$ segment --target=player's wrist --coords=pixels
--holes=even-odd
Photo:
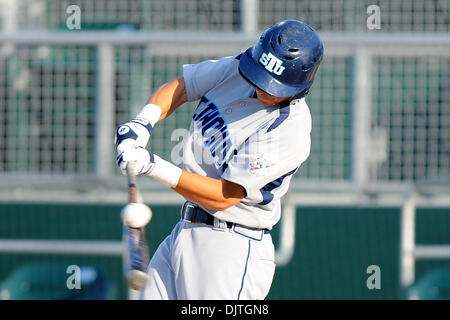
[[[159,105],[153,104],[146,104],[137,115],[136,117],[131,120],[131,122],[137,123],[143,125],[149,132],[150,133],[155,124],[158,122],[160,117],[162,113],[162,109]]]
[[[154,154],[151,154],[151,161],[155,164],[152,169],[147,175],[150,176],[164,184],[170,188],[174,188],[177,186],[183,170],[170,162],[165,160]]]

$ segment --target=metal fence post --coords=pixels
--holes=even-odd
[[[296,213],[296,208],[294,202],[291,201],[289,195],[286,195],[282,204],[282,212],[280,224],[281,224],[280,233],[280,243],[278,248],[275,253],[275,261],[278,266],[283,266],[289,263],[293,256],[294,252],[295,243]]]
[[[241,0],[241,27],[243,32],[248,35],[255,35],[258,31],[258,26],[259,4],[259,0]]]
[[[3,3],[0,0],[0,7],[1,11],[0,17],[3,22],[1,27],[5,33],[10,32],[16,32],[18,28],[18,20],[17,18],[19,5],[20,0],[4,0]]]
[[[417,196],[417,192],[414,186],[412,190],[408,195],[401,209],[400,233],[401,237],[400,269],[400,282],[401,298],[403,299],[407,297],[407,289],[413,284],[415,276],[415,259],[414,255],[415,239],[415,215]]]
[[[114,64],[114,49],[111,43],[99,43],[97,50],[98,63],[97,76],[97,99],[95,117],[95,174],[100,177],[106,177],[112,174],[113,152],[114,124],[115,119],[114,114],[115,108],[114,103],[115,99],[114,94],[115,79]]]
[[[369,179],[368,154],[370,147],[370,139],[371,121],[370,117],[371,91],[370,56],[366,47],[358,46],[355,50],[353,57],[353,71],[354,75],[353,86],[353,128],[352,173],[353,183],[359,188],[367,184]]]

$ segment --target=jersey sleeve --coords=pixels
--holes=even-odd
[[[305,121],[306,125],[302,128],[294,127],[295,131],[291,133],[289,129],[281,126],[275,130],[268,132],[267,127],[250,136],[238,150],[228,164],[227,168],[222,175],[223,179],[239,184],[245,189],[246,193],[245,202],[263,203],[267,201],[266,196],[271,196],[271,190],[278,188],[283,184],[289,183],[291,176],[297,171],[300,166],[309,156],[311,143],[310,134],[311,128],[309,123]]]
[[[219,60],[207,60],[197,64],[188,64],[183,66],[183,76],[185,83],[187,98],[189,102],[199,99],[205,95],[218,84],[225,79],[235,65],[234,63],[236,59],[233,57],[226,57]]]

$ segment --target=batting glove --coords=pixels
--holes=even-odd
[[[142,174],[147,175],[152,171],[155,166],[154,154],[141,147],[136,148],[129,148],[124,151],[117,156],[116,160],[119,167],[124,175],[128,175],[127,174],[126,170],[128,162],[135,161],[136,165],[135,166],[135,174]]]
[[[137,147],[145,148],[148,142],[152,128],[151,124],[144,120],[138,119],[134,119],[118,127],[116,131],[115,142],[117,152],[119,155],[128,149],[139,148]]]

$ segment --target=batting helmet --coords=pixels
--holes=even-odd
[[[307,94],[313,82],[316,73],[323,57],[323,44],[317,33],[309,25],[297,20],[284,20],[272,26],[263,33],[257,43],[248,49],[241,55],[239,65],[239,72],[248,82],[262,91],[273,96],[282,97],[301,98]]]

